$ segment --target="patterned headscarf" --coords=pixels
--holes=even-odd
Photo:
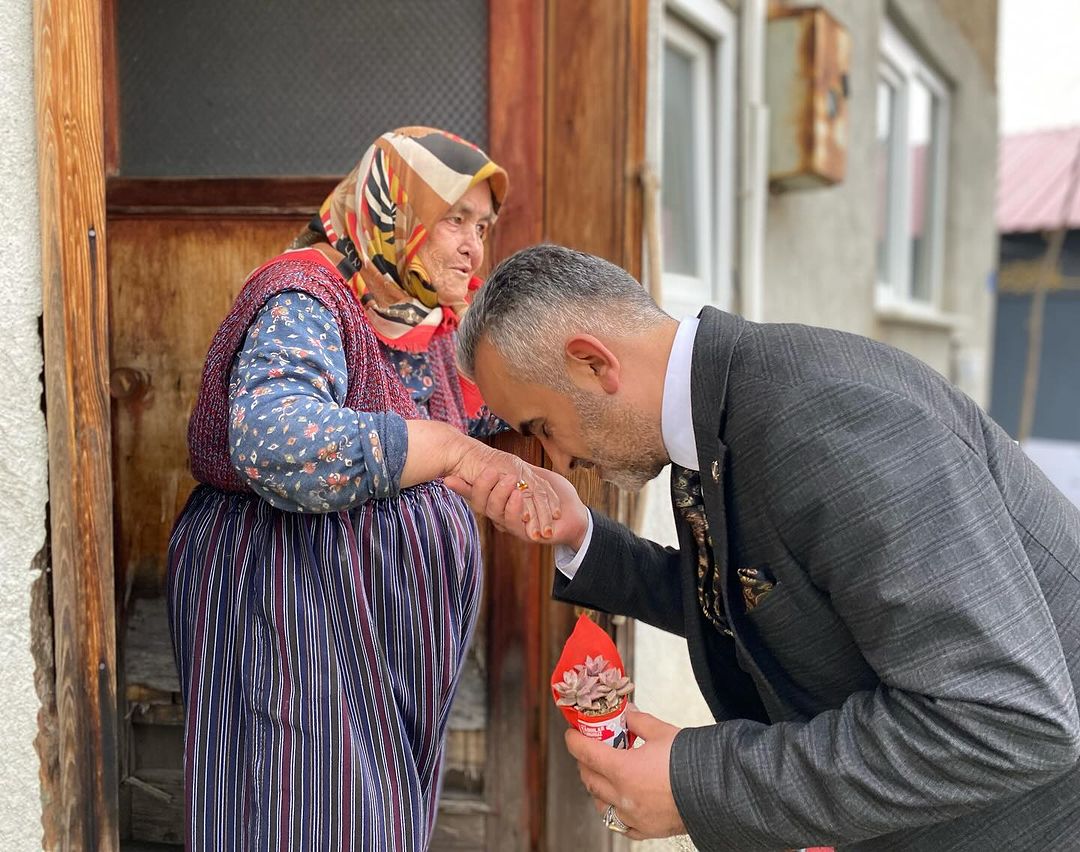
[[[432,228],[460,198],[474,186],[486,180],[490,185],[494,212],[498,212],[508,190],[508,174],[475,145],[442,130],[420,126],[396,129],[381,136],[367,151],[355,169],[344,178],[322,204],[317,223],[331,245],[346,259],[338,265],[362,302],[373,325],[384,337],[397,338],[419,324],[440,323],[442,315],[437,292],[416,253]],[[460,317],[466,305],[446,305]]]

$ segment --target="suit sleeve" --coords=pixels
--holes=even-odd
[[[675,798],[693,839],[704,849],[751,850],[830,843],[838,846],[895,831],[959,817],[1045,784],[1074,766],[1080,755],[1080,726],[1072,684],[1054,623],[1008,511],[982,457],[943,424],[909,402],[854,383],[803,395],[774,417],[768,440],[771,519],[786,547],[836,609],[881,683],[873,690],[853,693],[841,706],[806,721],[768,725],[740,720],[679,732],[669,764]]]
[[[553,593],[556,599],[615,614],[626,615],[680,636],[685,633],[678,550],[664,547],[635,535],[628,528],[590,509],[594,524],[593,535],[584,559],[572,581],[556,570]]]

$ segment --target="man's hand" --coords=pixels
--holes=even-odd
[[[540,536],[534,535],[536,506],[544,507],[533,499],[529,489],[522,491],[516,487],[518,476],[496,466],[483,467],[483,463],[471,469],[476,471],[471,477],[459,475],[445,477],[446,485],[469,501],[474,511],[489,518],[499,529],[525,539],[551,544],[564,544],[579,550],[588,526],[588,511],[571,483],[557,473],[516,460],[528,471],[527,480],[550,493],[549,504],[555,507],[541,519]]]
[[[627,715],[628,728],[646,741],[644,745],[630,750],[616,750],[603,743],[588,739],[575,730],[568,730],[565,737],[568,750],[579,763],[579,773],[599,812],[604,814],[609,804],[614,804],[617,816],[631,829],[627,836],[636,840],[685,834],[686,830],[675,804],[670,785],[669,765],[672,742],[679,729],[645,713],[630,708]]]

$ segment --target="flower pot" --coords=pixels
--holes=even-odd
[[[604,742],[617,749],[626,749],[632,744],[632,737],[627,728],[626,717],[628,702],[628,698],[624,696],[621,701],[620,706],[615,710],[603,715],[590,715],[574,710],[575,716],[572,724],[586,737]]]

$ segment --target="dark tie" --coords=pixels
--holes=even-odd
[[[727,636],[732,636],[724,610],[721,584],[723,579],[717,575],[712,550],[712,543],[704,506],[699,472],[672,463],[672,490],[674,506],[692,531],[697,553],[698,601],[703,613],[713,626]]]

